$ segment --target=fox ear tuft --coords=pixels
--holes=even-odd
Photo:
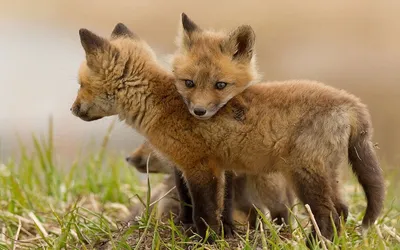
[[[79,30],[79,34],[81,42],[82,45],[87,55],[88,54],[92,54],[96,51],[100,50],[105,49],[110,45],[108,41],[103,38],[98,36],[92,32],[86,29],[81,29]]]
[[[191,33],[197,31],[201,30],[200,29],[185,13],[182,13],[181,18],[182,16],[182,24],[183,28],[186,33]]]
[[[245,63],[250,62],[252,58],[254,53],[255,39],[255,35],[254,31],[251,26],[247,25],[242,25],[237,28],[230,33],[228,38],[223,42],[223,52],[227,53],[231,55],[233,60],[236,60]]]
[[[98,70],[102,68],[103,54],[112,53],[111,49],[111,45],[109,41],[101,37],[86,29],[80,29],[79,32],[81,43],[85,51],[87,64],[90,68],[94,70]]]
[[[122,23],[118,23],[113,30],[111,36],[111,38],[125,37],[132,38],[138,38],[138,36],[130,30],[129,29],[127,26]]]
[[[185,13],[181,13],[181,20],[182,24],[179,29],[179,33],[176,42],[178,46],[184,49],[189,49],[191,45],[191,42],[193,33],[202,31],[197,24],[195,24]]]

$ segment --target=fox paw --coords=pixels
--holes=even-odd
[[[231,223],[225,223],[227,222],[223,223],[223,229],[224,237],[227,238],[232,238],[234,234],[235,226]]]
[[[182,226],[185,232],[191,230],[189,229],[195,228],[195,226],[191,219],[190,220],[186,218],[185,218],[182,216],[177,216],[174,220],[174,224],[177,225],[178,225]]]

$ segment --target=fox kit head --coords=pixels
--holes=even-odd
[[[148,166],[149,172],[150,173],[171,173],[172,170],[167,163],[157,157],[157,156],[153,151],[151,147],[147,141],[146,141],[135,150],[131,155],[126,158],[126,161],[131,165],[135,167],[139,172],[143,173],[147,173],[147,167],[148,157],[150,157]]]
[[[147,44],[133,33],[124,25],[120,23],[115,26],[109,40],[100,37],[86,29],[79,29],[80,40],[86,55],[86,60],[81,65],[79,72],[79,83],[80,87],[75,101],[70,109],[74,115],[86,121],[91,121],[99,119],[106,116],[116,115],[118,108],[118,96],[123,94],[127,95],[127,86],[134,86],[141,83],[138,74],[144,73],[135,71],[137,64],[143,63],[138,60],[155,61],[153,52]],[[133,97],[131,105],[133,112],[140,107]]]
[[[258,76],[255,61],[254,47],[255,41],[255,35],[253,29],[247,25],[240,26],[227,34],[203,30],[198,26],[182,12],[182,28],[177,40],[179,48],[172,60],[173,71],[176,78],[176,85],[178,90],[188,107],[191,114],[200,119],[209,119],[233,97],[240,93],[253,83],[258,80]]]

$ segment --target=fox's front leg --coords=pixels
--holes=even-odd
[[[223,207],[222,218],[224,234],[225,237],[232,237],[233,235],[234,226],[233,219],[233,202],[234,197],[233,190],[233,172],[229,171],[226,171],[225,174],[224,196],[224,202]]]
[[[181,171],[175,167],[174,170],[175,180],[175,184],[177,189],[180,202],[180,211],[179,215],[175,220],[175,224],[182,223],[185,229],[189,228],[193,223],[193,218],[192,201],[190,195],[189,190],[186,184],[183,176]]]
[[[193,220],[196,226],[197,232],[203,239],[206,235],[207,227],[208,226],[217,233],[219,232],[219,226],[220,218],[223,206],[224,192],[224,173],[216,167],[217,165],[213,162],[208,161],[197,165],[193,168],[184,171],[184,175],[186,179],[192,199],[193,209]]]

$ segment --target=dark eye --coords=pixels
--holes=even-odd
[[[185,80],[185,84],[187,88],[193,88],[195,85],[193,81],[191,80]]]
[[[218,82],[215,84],[215,88],[219,90],[220,90],[224,89],[227,85],[227,83],[223,82]]]

